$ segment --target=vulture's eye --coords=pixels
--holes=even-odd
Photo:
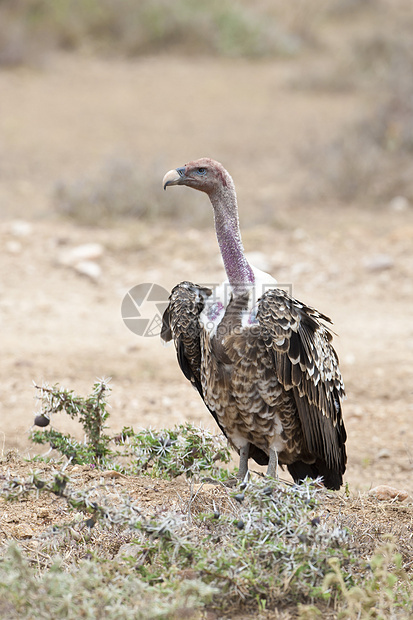
[[[202,167],[201,167],[199,168],[198,168],[196,172],[198,172],[196,173],[202,176],[205,175],[207,171],[206,168]]]

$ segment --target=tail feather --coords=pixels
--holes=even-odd
[[[311,464],[301,461],[297,461],[287,466],[287,467],[295,482],[297,483],[301,482],[307,477],[314,478],[321,477],[324,485],[329,489],[334,490],[339,490],[343,482],[343,476],[338,470],[334,470],[328,467],[325,462],[324,462],[319,459]]]

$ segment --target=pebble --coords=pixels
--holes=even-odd
[[[104,252],[104,249],[102,245],[98,243],[87,243],[63,251],[59,254],[58,259],[59,264],[72,267],[76,267],[79,263],[86,262],[91,262],[101,258]]]
[[[42,519],[49,517],[50,513],[49,508],[45,507],[41,507],[38,511],[37,514],[38,518],[44,518]]]
[[[292,238],[296,241],[302,241],[308,238],[308,234],[307,233],[304,229],[300,228],[295,228],[292,234]]]
[[[15,240],[11,240],[6,242],[5,247],[7,251],[11,254],[19,254],[22,250],[22,246],[20,242]]]
[[[10,533],[13,538],[20,539],[30,538],[34,535],[34,531],[32,529],[28,524],[24,523],[20,523],[18,524],[13,526],[11,529]]]
[[[394,261],[390,255],[384,254],[378,254],[368,257],[364,261],[364,267],[366,271],[373,272],[379,272],[390,269],[394,267]]]
[[[394,500],[403,501],[408,498],[408,493],[404,490],[400,490],[390,486],[386,485],[380,485],[370,490],[368,494],[375,497],[381,501],[390,500]]]
[[[381,459],[390,458],[391,454],[389,450],[386,448],[382,448],[384,449],[379,450],[377,454],[377,458]]]
[[[196,493],[200,490],[204,492],[213,492],[217,490],[217,485],[209,483],[201,483],[197,484],[194,484],[193,487]]]
[[[100,266],[96,262],[89,260],[84,260],[74,265],[74,270],[81,275],[85,276],[89,278],[94,281],[98,280],[102,274],[102,270]]]
[[[22,220],[15,220],[10,223],[9,229],[11,234],[17,237],[26,237],[32,233],[32,226],[29,222]]]
[[[355,404],[353,404],[346,408],[346,413],[348,417],[360,419],[364,417],[365,413],[361,405]]]
[[[408,199],[404,196],[395,196],[389,203],[389,207],[392,211],[397,212],[402,212],[407,211],[410,207],[410,203]]]
[[[116,557],[121,558],[126,556],[127,557],[137,557],[141,552],[140,546],[132,543],[126,543],[122,545],[121,546],[116,555]]]
[[[58,264],[72,268],[79,274],[87,277],[94,281],[99,280],[102,274],[102,270],[100,266],[96,261],[101,258],[104,252],[104,247],[98,243],[87,243],[68,249],[61,251],[57,259]]]
[[[127,477],[120,472],[115,470],[106,470],[101,472],[101,477],[106,478],[125,478]]]

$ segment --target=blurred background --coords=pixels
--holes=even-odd
[[[183,187],[162,192],[163,173],[203,155],[220,160],[233,176],[238,193],[243,240],[252,262],[293,288],[293,295],[332,317],[339,337],[335,340],[348,393],[345,413],[349,436],[348,482],[361,489],[392,479],[413,490],[408,473],[412,471],[413,355],[413,8],[410,0],[259,0],[255,2],[223,0],[201,3],[190,0],[0,0],[0,427],[4,449],[32,450],[26,437],[36,405],[31,381],[57,383],[86,395],[97,376],[112,376],[112,426],[169,426],[184,419],[215,428],[202,403],[179,372],[173,348],[163,348],[158,338],[140,338],[125,328],[119,308],[128,289],[145,281],[169,288],[185,278],[199,283],[220,282],[224,277],[207,198]],[[68,429],[71,424],[62,418],[55,422]]]

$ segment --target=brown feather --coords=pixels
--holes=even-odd
[[[245,476],[249,455],[261,464],[269,462],[269,473],[275,476],[275,453],[280,464],[286,464],[297,482],[307,475],[314,477],[322,475],[326,486],[333,489],[340,488],[346,464],[345,440],[346,434],[342,418],[341,404],[344,392],[337,356],[331,344],[332,334],[326,324],[332,323],[329,318],[274,287],[266,291],[256,304],[252,299],[264,274],[252,268],[246,258],[240,234],[235,186],[230,175],[219,162],[202,157],[166,174],[163,181],[164,189],[169,185],[185,185],[207,193],[213,206],[216,235],[233,297],[215,313],[214,305],[207,302],[211,290],[185,282],[173,289],[163,322],[162,337],[166,340],[174,339],[180,368],[198,391],[223,432],[240,454],[240,469]]]
[[[335,476],[340,482],[345,469],[346,462],[345,441],[346,437],[341,410],[341,401],[344,396],[344,387],[338,365],[338,357],[330,343],[331,335],[321,320],[330,322],[329,318],[314,309],[289,298],[286,304],[286,293],[275,288],[265,294],[259,306],[257,317],[266,334],[265,342],[267,347],[273,351],[274,357],[275,372],[286,390],[293,388],[294,398],[304,434],[306,448],[310,454],[326,463],[328,467],[335,472]],[[285,346],[279,347],[277,343],[280,328],[275,324],[275,317],[282,314],[284,318],[290,316],[290,330],[285,331],[285,337],[290,343],[287,356],[284,352]]]

